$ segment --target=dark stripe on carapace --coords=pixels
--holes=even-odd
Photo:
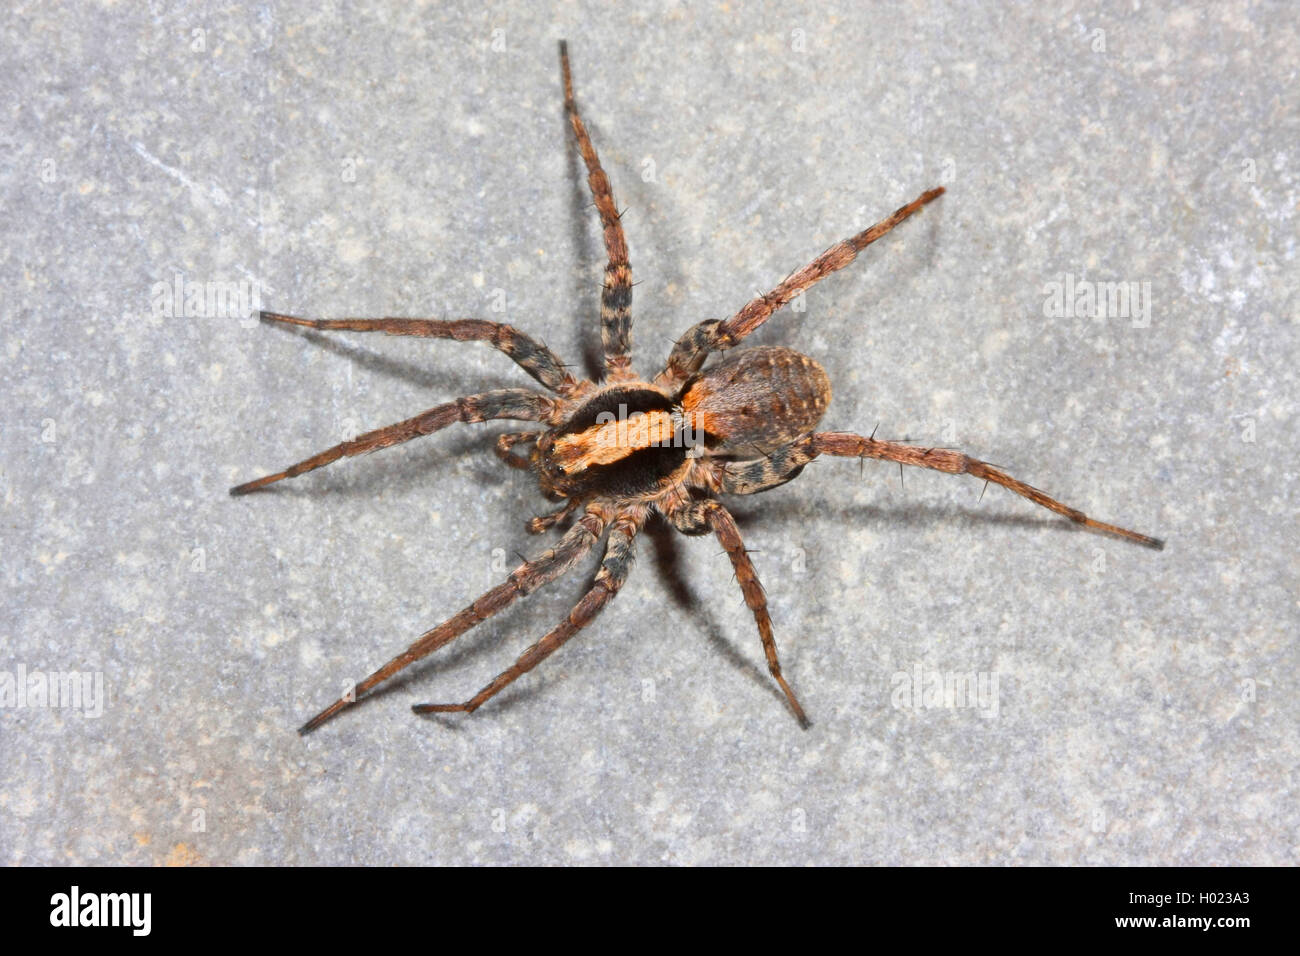
[[[637,496],[658,490],[682,468],[690,450],[683,441],[676,441],[670,446],[656,446],[633,451],[619,461],[608,464],[590,466],[571,476],[566,476],[565,485],[575,490],[620,496]]]
[[[557,435],[568,435],[583,431],[599,423],[618,420],[637,412],[668,411],[672,406],[670,399],[657,390],[632,387],[614,387],[601,392],[580,407],[558,431]]]

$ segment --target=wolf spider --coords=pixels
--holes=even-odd
[[[309,319],[262,311],[261,320],[322,330],[378,331],[394,335],[486,342],[507,355],[551,393],[521,388],[497,389],[456,399],[396,424],[360,435],[278,472],[235,487],[231,494],[245,494],[348,457],[395,445],[452,425],[506,419],[536,423],[541,428],[501,435],[494,446],[504,463],[536,474],[542,491],[564,506],[527,524],[528,532],[540,533],[565,520],[572,524],[553,547],[516,568],[505,581],[420,638],[299,729],[305,735],[381,683],[537,589],[560,578],[606,536],[602,563],[591,587],[563,621],[466,702],[414,705],[415,713],[474,711],[562,646],[612,600],[628,577],[636,537],[653,512],[687,535],[713,534],[728,555],[745,601],[755,620],[770,672],[799,722],[807,727],[806,715],[781,670],[764,592],[732,516],[719,494],[751,495],[788,483],[817,455],[878,459],[980,478],[999,485],[1081,525],[1157,549],[1160,540],[1092,519],[987,463],[947,448],[923,447],[849,433],[813,431],[828,406],[831,386],[821,366],[809,357],[783,347],[752,347],[704,368],[711,354],[732,349],[799,293],[853,261],[857,254],[945,192],[942,187],[929,190],[875,225],[835,245],[726,320],[702,320],[673,345],[665,366],[653,379],[643,379],[632,369],[630,344],[632,276],[624,233],[608,180],[575,103],[566,45],[559,43],[565,110],[586,167],[608,259],[601,296],[602,381],[577,379],[548,347],[508,325],[477,319]]]

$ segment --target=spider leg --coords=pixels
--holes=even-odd
[[[263,322],[300,326],[316,330],[377,331],[392,335],[486,342],[512,359],[530,375],[545,387],[560,394],[569,394],[575,390],[577,382],[565,369],[564,363],[547,347],[507,324],[469,318],[447,320],[399,318],[356,318],[322,319],[303,318],[261,310],[260,317]]]
[[[466,702],[453,704],[421,704],[412,706],[413,713],[421,714],[448,712],[473,712],[524,674],[530,671],[590,623],[615,596],[627,578],[634,555],[634,540],[643,518],[625,512],[616,518],[611,529],[603,561],[592,587],[571,611],[564,621],[523,652],[514,665],[501,673]]]
[[[506,581],[487,592],[457,614],[425,633],[405,650],[355,686],[352,692],[345,695],[302,726],[298,732],[304,736],[354,703],[364,694],[405,668],[444,646],[462,634],[501,611],[521,596],[525,596],[565,574],[594,546],[606,527],[607,517],[604,510],[593,506],[555,545],[537,558],[523,563],[510,574]]]
[[[562,40],[559,45],[566,111],[588,172],[588,182],[601,223],[608,261],[601,296],[601,328],[605,370],[608,378],[620,379],[633,377],[630,366],[630,349],[632,276],[621,218],[615,204],[609,180],[603,169],[575,102],[566,42]]]
[[[930,448],[880,440],[843,432],[825,432],[808,435],[775,452],[770,459],[727,464],[721,478],[721,490],[726,493],[749,494],[764,491],[790,480],[804,464],[821,454],[843,457],[873,458],[926,468],[952,474],[968,474],[1002,486],[1034,503],[1090,529],[1122,538],[1158,550],[1164,548],[1162,540],[1090,518],[1084,513],[1057,500],[994,466],[951,449]]]
[[[530,458],[514,454],[511,450],[517,444],[536,441],[541,434],[537,432],[517,432],[503,434],[499,436],[494,446],[494,451],[500,459],[511,467],[522,470],[529,470],[532,466]]]
[[[857,234],[829,248],[810,263],[790,275],[773,290],[754,299],[733,316],[725,320],[707,320],[690,329],[675,343],[665,368],[655,379],[657,386],[680,384],[697,372],[711,352],[732,348],[765,322],[773,313],[820,280],[851,263],[860,251],[895,228],[899,224],[945,192],[943,186],[928,191],[879,222]]]
[[[726,494],[745,495],[760,493],[780,486],[796,478],[806,464],[816,456],[805,437],[775,449],[766,455],[755,459],[718,462],[714,464],[714,475],[719,491]]]
[[[694,534],[711,530],[728,555],[746,603],[753,615],[758,629],[769,671],[783,692],[796,718],[802,727],[808,728],[809,722],[791,687],[783,676],[764,590],[732,516],[722,503],[714,499],[693,500],[684,506],[670,512],[668,517],[683,533]]]
[[[501,389],[460,398],[452,402],[437,406],[407,420],[363,434],[349,441],[341,443],[291,466],[283,471],[242,484],[231,489],[230,493],[237,496],[249,493],[286,478],[292,478],[340,459],[381,449],[432,433],[457,422],[476,423],[491,419],[512,419],[528,421],[546,421],[552,413],[554,402],[545,396],[525,389]]]

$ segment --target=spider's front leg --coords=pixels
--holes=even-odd
[[[667,517],[678,530],[691,535],[712,532],[728,555],[746,603],[752,613],[758,628],[769,671],[782,690],[797,720],[806,729],[811,724],[782,672],[764,591],[732,515],[717,499],[681,501],[667,511]]]
[[[600,220],[608,259],[601,297],[601,331],[606,375],[608,379],[621,380],[635,377],[630,368],[631,305],[633,281],[626,240],[608,177],[601,166],[597,153],[576,105],[566,43],[561,40],[559,45],[564,93],[564,105],[588,173],[588,183]]]
[[[591,622],[616,595],[626,581],[634,555],[634,540],[644,520],[644,512],[622,512],[613,522],[603,560],[592,587],[572,610],[563,622],[526,650],[510,668],[500,674],[470,699],[462,703],[413,705],[412,710],[418,714],[453,712],[473,712],[520,677],[535,667]]]
[[[822,454],[842,457],[871,458],[931,469],[951,474],[968,474],[1002,486],[1015,493],[1086,528],[1119,537],[1156,550],[1164,548],[1162,540],[1111,524],[1098,521],[991,465],[954,450],[903,444],[842,432],[821,432],[805,436],[777,450],[766,458],[725,464],[717,480],[723,493],[752,494],[767,490],[790,480],[808,462]]]
[[[444,320],[415,318],[349,318],[325,319],[305,318],[261,310],[258,317],[266,323],[296,326],[319,331],[378,331],[389,335],[486,342],[509,357],[525,371],[545,387],[559,394],[571,395],[580,389],[579,384],[566,370],[565,364],[549,348],[509,325],[480,319],[466,318]]]
[[[776,311],[817,282],[851,263],[860,251],[891,231],[902,222],[946,191],[942,186],[926,192],[874,225],[828,249],[807,265],[791,274],[773,290],[754,299],[733,316],[725,320],[706,320],[689,329],[674,345],[665,368],[655,379],[655,385],[676,388],[699,371],[710,353],[732,348],[760,326]]]

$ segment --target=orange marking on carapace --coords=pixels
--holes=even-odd
[[[556,439],[552,451],[552,457],[564,473],[571,474],[594,465],[610,464],[621,460],[634,451],[651,447],[671,444],[676,430],[672,415],[667,410],[657,410],[646,413],[636,412],[623,419],[601,422],[575,434],[562,436]]]

